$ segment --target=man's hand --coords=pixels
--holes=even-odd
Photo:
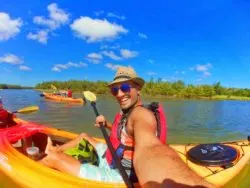
[[[106,118],[102,115],[100,115],[96,117],[95,126],[99,128],[100,128],[100,124],[102,123],[104,127],[107,127],[107,123]]]

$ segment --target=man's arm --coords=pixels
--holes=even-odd
[[[110,131],[112,130],[112,123],[108,121],[106,121],[106,123],[105,127]]]
[[[132,119],[135,140],[134,167],[140,183],[144,187],[156,187],[160,186],[183,187],[194,186],[213,187],[213,185],[209,183],[204,180],[190,169],[187,166],[180,158],[176,152],[171,148],[168,145],[162,144],[156,136],[156,121],[153,113],[147,110],[142,108],[137,108],[133,114]]]

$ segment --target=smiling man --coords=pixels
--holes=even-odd
[[[176,186],[185,185],[200,185],[209,186],[211,185],[204,181],[190,170],[186,166],[172,149],[165,144],[166,140],[166,122],[163,108],[156,103],[148,108],[143,106],[142,100],[140,92],[144,84],[144,80],[137,76],[136,72],[130,67],[119,67],[112,82],[108,86],[112,94],[119,104],[121,110],[116,116],[112,124],[107,121],[105,117],[101,115],[96,118],[96,125],[98,128],[100,123],[103,123],[107,129],[111,130],[110,140],[120,160],[122,165],[131,181],[136,182],[139,180],[140,185],[152,187],[166,185]],[[50,167],[81,177],[93,180],[108,182],[124,182],[116,166],[112,156],[106,144],[98,142],[87,134],[82,134],[75,139],[61,146],[57,147],[52,146],[52,141],[48,138],[48,144],[46,150],[47,156],[41,162]],[[81,163],[74,158],[64,153],[68,149],[78,145],[82,139],[88,140],[95,147],[99,160],[99,165],[97,166],[87,163]],[[188,179],[190,176],[190,182]]]

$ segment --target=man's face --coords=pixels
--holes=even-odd
[[[138,85],[131,81],[126,81],[128,82],[123,82],[115,84],[110,87],[111,92],[116,99],[120,105],[121,108],[123,109],[127,109],[134,105],[138,100],[138,91],[139,93]]]

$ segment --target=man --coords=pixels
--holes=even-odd
[[[67,92],[67,96],[71,98],[72,98],[72,91],[70,87],[69,87]]]
[[[181,160],[173,150],[161,142],[165,142],[164,121],[159,124],[153,112],[142,106],[142,101],[140,91],[144,84],[144,80],[136,75],[135,71],[129,67],[119,67],[114,79],[109,85],[110,91],[116,99],[120,106],[122,113],[116,117],[113,125],[106,120],[104,116],[101,115],[96,118],[96,126],[103,122],[107,129],[112,130],[110,139],[117,153],[121,159],[122,166],[124,167],[131,181],[135,182],[137,177],[141,185],[151,187],[166,185],[182,185],[180,184],[196,185],[211,186],[209,183],[205,182],[198,176],[191,171]],[[50,139],[48,139],[48,144],[46,150],[47,156],[41,162],[50,167],[75,175],[89,179],[110,182],[124,182],[113,162],[112,157],[106,145],[97,141],[85,134],[82,134],[75,139],[59,147],[53,147]],[[89,141],[95,147],[100,160],[98,167],[90,164],[82,164],[77,160],[63,153],[66,149],[73,147],[79,143],[83,138]],[[162,127],[162,132],[158,131]],[[189,182],[189,177],[192,178]]]
[[[3,104],[1,96],[0,99],[0,128],[5,128],[10,127],[16,124],[15,123],[13,120],[13,114],[8,112],[9,111],[5,110]]]

